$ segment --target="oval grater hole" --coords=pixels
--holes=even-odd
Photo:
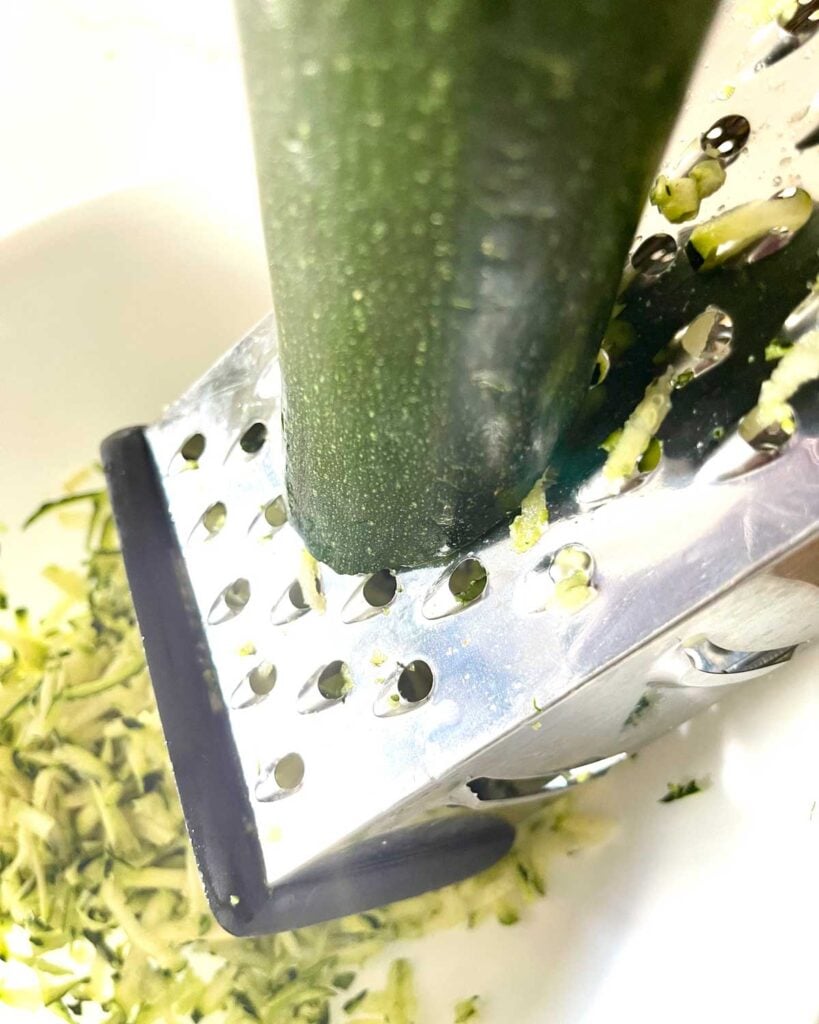
[[[277,676],[276,668],[270,661],[262,661],[246,674],[234,690],[231,696],[231,706],[238,709],[255,705],[265,698],[274,688]]]
[[[575,543],[563,545],[545,557],[523,577],[519,592],[519,602],[525,611],[535,613],[553,608],[560,612],[573,614],[594,599],[597,593],[595,586],[596,563],[592,553],[583,545]]]
[[[274,499],[266,504],[263,511],[263,515],[266,522],[272,529],[278,529],[284,525],[288,520],[288,514],[286,505],[283,496],[279,495]]]
[[[340,660],[334,660],[312,674],[301,689],[297,699],[297,708],[300,714],[311,714],[323,711],[343,701],[352,691],[354,684],[348,665]]]
[[[288,512],[284,497],[279,495],[263,506],[253,520],[248,529],[249,536],[258,540],[269,540],[277,534],[288,522]]]
[[[305,768],[303,760],[297,753],[289,753],[277,762],[273,770],[274,779],[282,790],[291,791],[299,787],[303,780]]]
[[[700,314],[676,332],[669,347],[669,354],[676,373],[674,385],[678,390],[718,366],[730,356],[733,344],[734,326],[732,318],[723,310],[711,304]]]
[[[482,563],[474,557],[467,557],[440,576],[430,589],[422,607],[422,612],[425,618],[432,620],[443,618],[462,611],[480,600],[485,595],[488,579],[486,571]]]
[[[243,433],[239,440],[239,446],[246,454],[253,455],[259,452],[264,445],[267,439],[268,433],[267,427],[264,423],[257,421],[249,426]]]
[[[734,431],[715,448],[704,462],[697,473],[696,481],[706,483],[717,483],[730,480],[761,469],[779,457],[794,435],[774,427],[758,433],[749,440],[742,436],[741,430]],[[794,430],[798,427],[794,418]]]
[[[216,536],[223,528],[227,519],[227,507],[223,502],[217,501],[208,507],[202,515],[200,522],[208,537]]]
[[[418,704],[426,700],[430,695],[433,687],[434,679],[433,673],[429,665],[424,660],[415,660],[403,668],[397,680],[396,688],[400,698],[411,704]]]
[[[640,457],[632,474],[626,477],[610,478],[601,469],[594,473],[582,484],[577,493],[577,501],[582,511],[588,511],[597,508],[618,497],[639,490],[656,478],[663,461],[663,441],[652,436],[645,451]],[[619,428],[605,443],[613,443],[620,432]]]
[[[345,662],[337,660],[328,664],[320,673],[317,680],[317,688],[322,697],[329,701],[337,701],[342,700],[352,691],[353,681],[348,667]]]
[[[259,802],[270,802],[291,794],[301,786],[305,770],[304,761],[298,753],[288,753],[265,768],[261,773],[254,788],[254,793]]]
[[[457,565],[449,577],[448,586],[449,591],[460,605],[465,606],[473,603],[482,596],[486,588],[488,580],[486,570],[480,561],[474,558],[467,558]]]
[[[649,278],[657,277],[669,268],[675,259],[678,249],[677,242],[671,235],[664,233],[658,233],[644,240],[637,248],[631,256],[631,264],[634,270],[639,274]]]
[[[395,598],[399,588],[396,576],[389,570],[381,570],[365,578],[356,588],[346,602],[341,613],[342,621],[348,624],[363,621],[377,615],[384,613]]]
[[[268,695],[276,684],[277,672],[275,667],[271,662],[263,661],[248,673],[248,682],[253,693],[260,697]]]
[[[770,459],[781,453],[791,442],[798,428],[798,421],[792,409],[789,415],[790,423],[786,425],[775,423],[769,425],[749,436],[748,431],[743,431],[743,424],[741,420],[739,431],[748,445],[756,452],[766,455]]]
[[[373,608],[382,608],[387,606],[393,601],[397,591],[397,581],[395,575],[390,570],[382,570],[370,576],[365,582],[362,588],[362,595],[367,604]]]
[[[601,347],[598,352],[589,385],[589,389],[593,389],[602,384],[609,374],[611,367],[611,357],[606,349]]]
[[[310,606],[305,597],[301,584],[298,580],[293,580],[275,604],[271,612],[271,621],[273,625],[283,625],[296,619],[310,611]]]
[[[206,447],[206,437],[201,433],[197,432],[187,437],[174,455],[169,468],[172,471],[186,469],[196,469]]]
[[[250,585],[248,580],[240,577],[235,580],[223,590],[214,602],[207,617],[208,623],[212,625],[223,623],[237,616],[246,606],[250,599]]]
[[[750,123],[743,115],[726,115],[715,122],[702,135],[700,141],[703,152],[712,158],[718,159],[725,163],[733,161],[740,153],[747,143],[751,130]]]

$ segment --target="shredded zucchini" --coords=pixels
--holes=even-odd
[[[811,217],[813,210],[813,201],[805,189],[795,188],[788,194],[766,200],[751,202],[728,211],[694,228],[689,239],[688,246],[696,252],[701,262],[698,268],[703,271],[712,270],[737,257],[771,233],[792,234],[801,229]]]
[[[88,510],[88,557],[84,574],[49,569],[48,576],[61,592],[55,611],[36,626],[21,610],[0,612],[3,638],[13,653],[0,664],[0,1003],[33,1009],[46,1007],[62,1020],[76,1021],[85,1007],[104,1024],[259,1024],[323,1024],[340,1019],[371,1024],[418,1024],[411,970],[403,959],[392,964],[384,991],[348,998],[349,1015],[333,1009],[354,987],[356,969],[394,940],[418,937],[433,929],[517,917],[545,891],[544,873],[550,857],[600,837],[588,823],[570,813],[565,800],[553,803],[519,826],[515,850],[482,875],[416,899],[291,933],[239,941],[223,932],[210,914],[186,834],[147,673],[106,496],[98,491],[72,497],[71,504]],[[45,505],[38,516],[64,503]]]
[[[664,175],[659,175],[650,192],[650,201],[670,223],[679,223],[695,218],[699,212],[702,200],[716,192],[723,184],[726,179],[726,172],[718,159],[706,159],[701,161],[685,176],[670,178]]]
[[[304,599],[309,607],[323,615],[326,609],[326,599],[321,588],[320,569],[316,558],[305,548],[301,555],[298,577]]]
[[[739,434],[750,443],[764,431],[777,426],[787,434],[792,434],[795,429],[795,419],[789,400],[803,385],[819,378],[819,330],[807,334],[783,353],[770,377],[762,384],[757,405],[740,421]]]
[[[675,370],[670,366],[663,374],[648,385],[643,398],[630,415],[621,432],[611,444],[602,470],[605,477],[612,481],[627,479],[637,471],[640,462],[671,408],[671,395],[675,382]],[[611,442],[611,437],[604,444]]]
[[[454,1024],[463,1024],[467,1021],[477,1019],[479,1012],[479,996],[474,995],[466,999],[461,1000],[455,1005],[454,1016]]]
[[[658,802],[663,803],[669,803],[701,792],[708,787],[709,784],[707,779],[698,780],[693,778],[683,783],[667,783],[667,792],[660,798]]]
[[[545,482],[542,477],[536,483],[521,503],[521,511],[510,524],[510,534],[513,546],[517,552],[522,553],[534,546],[542,536],[549,521],[549,514],[545,494]]]

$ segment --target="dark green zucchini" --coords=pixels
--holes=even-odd
[[[272,0],[238,0],[265,229],[281,344],[290,512],[314,555],[343,573],[426,564],[472,541],[521,504],[585,391],[637,217],[715,0]]]

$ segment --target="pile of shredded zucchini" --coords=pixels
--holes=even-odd
[[[88,509],[88,560],[83,574],[53,567],[45,571],[62,595],[51,614],[37,624],[22,610],[0,610],[0,705],[0,1003],[32,1009],[46,1007],[65,1020],[89,1019],[134,1024],[189,1022],[212,1024],[345,1021],[354,1024],[412,1024],[418,1020],[409,964],[395,961],[383,991],[360,994],[355,984],[356,968],[394,939],[418,936],[432,929],[496,918],[511,925],[528,903],[544,893],[544,865],[551,852],[573,848],[594,837],[594,826],[569,813],[564,803],[553,804],[521,826],[516,850],[481,876],[417,899],[300,931],[256,939],[236,940],[219,929],[207,908],[181,816],[105,493],[73,494],[62,502]],[[466,1000],[453,1009],[453,1019],[464,1020],[478,1013],[476,1000]]]

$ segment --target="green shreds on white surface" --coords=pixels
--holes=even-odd
[[[31,1009],[47,1007],[59,1018],[72,1022],[86,1006],[105,1024],[240,1024],[322,1024],[340,1020],[366,1024],[417,1024],[411,973],[404,960],[393,964],[383,993],[368,995],[350,1016],[337,1005],[354,992],[355,970],[392,941],[455,925],[474,926],[488,917],[510,923],[545,892],[544,870],[550,857],[600,837],[600,825],[570,813],[565,801],[553,803],[519,825],[516,849],[482,875],[419,898],[303,930],[261,938],[236,939],[221,931],[209,911],[184,827],[105,493],[92,491],[66,499],[75,509],[87,508],[88,554],[84,572],[49,567],[47,574],[60,593],[53,610],[37,624],[21,609],[0,612],[0,1003]]]
[[[795,419],[789,400],[803,385],[819,378],[819,329],[805,335],[783,353],[769,378],[762,383],[757,404],[740,422],[739,433],[746,441],[751,442],[763,432],[775,426],[790,435],[795,429]]]
[[[411,964],[405,959],[397,959],[390,966],[385,989],[376,991],[364,990],[347,1002],[344,1007],[349,1016],[349,1024],[418,1024],[417,1008]]]
[[[660,174],[654,183],[649,196],[650,201],[670,223],[679,223],[695,218],[699,212],[702,201],[720,188],[726,179],[726,172],[718,159],[705,159],[696,164],[687,175],[671,178]]]
[[[457,1002],[454,1009],[454,1024],[464,1024],[464,1022],[477,1019],[479,1015],[479,1005],[480,997],[475,995]]]

